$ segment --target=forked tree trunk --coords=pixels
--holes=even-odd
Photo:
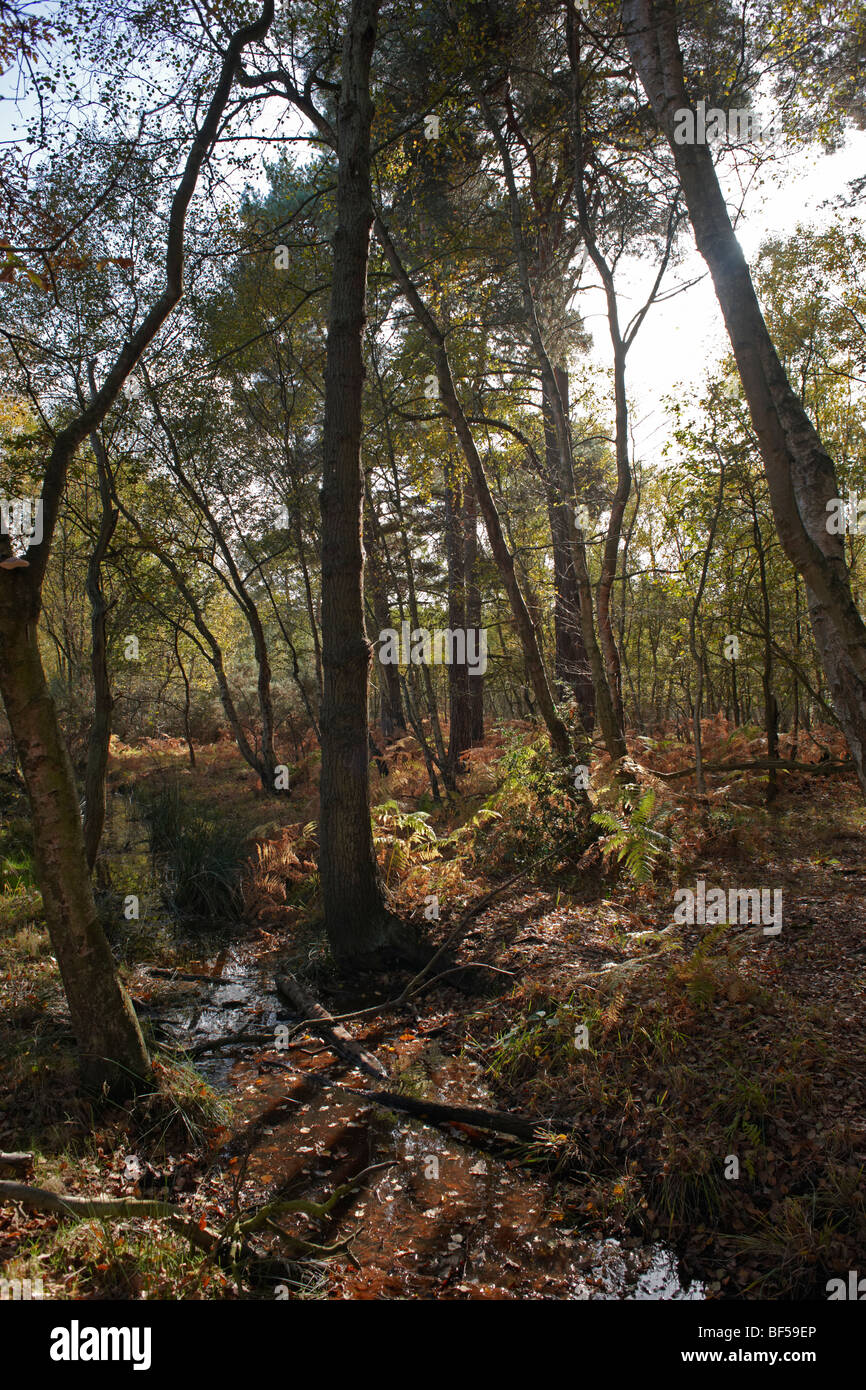
[[[673,0],[623,0],[623,15],[629,51],[656,118],[671,147],[699,249],[710,270],[761,449],[776,527],[785,553],[804,580],[812,628],[833,703],[849,745],[861,786],[866,793],[866,628],[853,599],[842,537],[827,533],[827,502],[840,496],[835,467],[780,362],[759,305],[748,266],[733,229],[708,145],[676,143],[673,137],[675,112],[688,106]]]

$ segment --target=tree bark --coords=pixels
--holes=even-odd
[[[482,624],[482,603],[477,571],[478,560],[477,505],[474,487],[471,478],[465,478],[464,483],[464,511],[463,515],[465,554],[467,642],[471,634],[477,652]],[[473,746],[484,742],[484,695],[485,675],[478,671],[470,681],[470,741]]]
[[[100,506],[100,524],[98,536],[89,560],[86,585],[91,608],[91,663],[94,705],[88,744],[84,791],[85,797],[84,837],[88,869],[92,872],[95,865],[104,827],[106,806],[106,781],[111,732],[113,702],[107,660],[107,604],[103,590],[101,568],[117,524],[119,513],[112,505],[110,486],[103,444],[98,431],[93,431],[91,441],[97,466]]]
[[[266,34],[274,15],[273,0],[264,0],[261,18],[235,32],[227,46],[214,92],[188,156],[168,214],[164,289],[121,349],[102,383],[85,408],[55,436],[45,469],[42,491],[43,540],[29,549],[27,567],[0,571],[0,689],[26,783],[34,831],[36,869],[48,928],[65,988],[86,1085],[119,1093],[132,1091],[149,1072],[149,1059],[132,1005],[116,975],[113,957],[95,912],[74,775],[42,666],[37,635],[44,578],[70,464],[79,446],[100,424],[118,397],[123,384],[182,296],[186,217],[202,167],[218,135],[245,47]]]
[[[105,1083],[115,1095],[129,1091],[149,1070],[148,1055],[131,1002],[117,976],[110,947],[98,920],[87,865],[84,836],[73,770],[45,678],[38,646],[38,602],[29,594],[29,610],[15,601],[8,581],[0,587],[0,687],[30,799],[36,868],[46,922],[62,979],[78,1047],[83,1085],[97,1092]]]
[[[323,695],[321,712],[320,845],[319,865],[327,936],[336,961],[349,967],[382,961],[408,939],[408,931],[389,913],[376,861],[371,826],[369,763],[368,688],[371,649],[365,635],[363,585],[363,477],[361,461],[362,400],[365,372],[363,357],[368,255],[373,215],[370,178],[370,134],[373,111],[369,89],[379,0],[353,0],[344,41],[337,132],[338,177],[331,299],[326,351],[322,486],[320,496],[322,524],[322,629]]]
[[[448,586],[448,627],[450,631],[467,631],[466,577],[466,559],[463,517],[463,492],[465,484],[459,464],[449,457],[445,465],[446,544]],[[470,677],[468,660],[461,662],[452,661],[448,668],[450,707],[450,721],[448,755],[449,771],[453,780],[464,768],[462,756],[472,743],[472,717],[470,703],[471,683],[476,677]]]

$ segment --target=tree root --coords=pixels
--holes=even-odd
[[[100,1198],[78,1197],[10,1181],[0,1181],[0,1201],[15,1202],[34,1210],[51,1211],[72,1219],[154,1218],[165,1219],[194,1246],[221,1263],[235,1267],[242,1262],[264,1266],[271,1263],[269,1255],[249,1244],[249,1237],[266,1230],[278,1236],[293,1257],[326,1258],[343,1252],[357,1265],[349,1247],[353,1234],[332,1245],[326,1245],[307,1240],[284,1230],[276,1222],[276,1217],[300,1211],[318,1221],[323,1219],[370,1174],[394,1166],[392,1161],[369,1166],[338,1187],[322,1202],[299,1198],[270,1202],[248,1217],[234,1216],[221,1231],[200,1224],[170,1202],[133,1198]]]

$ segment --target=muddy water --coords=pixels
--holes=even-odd
[[[543,1299],[703,1299],[703,1285],[682,1280],[675,1257],[666,1247],[586,1239],[558,1203],[553,1184],[529,1175],[495,1139],[450,1128],[447,1132],[372,1105],[346,1089],[371,1090],[370,1079],[348,1068],[314,1035],[295,1035],[289,1048],[239,1044],[200,1056],[195,1065],[214,1085],[231,1093],[251,1141],[243,1196],[249,1203],[298,1194],[321,1201],[365,1169],[381,1164],[336,1206],[327,1224],[314,1225],[304,1217],[286,1217],[286,1229],[309,1240],[328,1243],[350,1239],[351,1259],[340,1255],[322,1264],[322,1290],[330,1298]],[[274,1036],[279,1022],[294,1023],[272,985],[280,960],[241,943],[185,967],[185,973],[210,977],[206,980],[157,980],[141,971],[141,993],[153,999],[152,1018],[168,1039],[187,1046],[242,1031]],[[397,1089],[445,1103],[495,1107],[477,1062],[441,1055],[434,1037],[424,1038],[423,1024],[380,1048]],[[142,894],[149,908],[142,928],[152,933],[160,919],[159,896],[152,878],[143,829],[126,797],[112,797],[109,841],[115,890]]]
[[[287,1050],[240,1045],[201,1057],[197,1065],[212,1082],[235,1093],[243,1119],[254,1126],[256,1137],[248,1159],[248,1192],[260,1199],[302,1194],[319,1200],[366,1167],[386,1163],[343,1201],[323,1228],[287,1217],[292,1233],[328,1243],[352,1236],[351,1252],[360,1268],[341,1256],[327,1262],[322,1278],[331,1298],[562,1299],[701,1299],[704,1287],[681,1280],[675,1257],[661,1245],[639,1245],[629,1250],[617,1241],[586,1240],[558,1205],[552,1184],[534,1178],[484,1136],[442,1130],[374,1106],[340,1088],[375,1089],[374,1083],[339,1060],[311,1034]],[[163,1012],[162,1019],[178,1037],[195,1042],[241,1030],[272,1032],[279,1022],[293,1022],[271,987],[266,962],[235,946],[213,960],[190,964],[190,971],[214,976],[214,984],[189,984],[183,1002]],[[410,1093],[454,1104],[493,1105],[478,1064],[438,1054],[435,1043],[412,1035],[386,1051],[390,1072]]]

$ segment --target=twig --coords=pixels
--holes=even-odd
[[[513,978],[515,972],[483,962],[467,962],[462,964],[452,967],[429,979],[424,981],[412,992],[412,997],[423,989],[431,987],[440,980],[450,975],[474,968],[487,970]]]

